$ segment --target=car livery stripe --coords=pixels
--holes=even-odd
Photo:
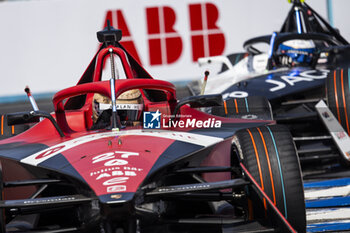
[[[311,200],[306,200],[305,206],[307,207],[305,208],[325,208],[336,207],[349,206],[350,204],[350,197],[348,196],[339,196],[341,197],[336,197],[326,198]]]
[[[245,99],[246,109],[248,114],[249,112],[249,107],[248,103],[247,98],[243,98]]]
[[[350,228],[350,222],[347,220],[343,221],[323,222],[315,224],[308,224],[307,228],[307,232],[333,232],[348,231]]]
[[[187,155],[192,155],[193,152],[197,152],[204,148],[201,146],[181,141],[175,141],[162,153],[152,167],[148,174],[148,176],[152,175],[153,174],[160,169],[167,166],[172,163],[184,158]]]
[[[278,163],[279,170],[280,172],[282,188],[284,204],[285,214],[286,219],[287,217],[287,211],[286,198],[284,184],[283,174],[282,172],[281,165],[279,157],[279,155],[276,144],[274,137],[271,130],[270,130],[269,126],[267,126],[265,127],[269,130],[274,146],[275,150]]]
[[[310,222],[315,222],[315,221],[319,222],[324,221],[322,222],[330,221],[334,221],[349,220],[350,213],[350,209],[347,207],[343,207],[345,208],[326,208],[328,209],[322,208],[318,209],[318,208],[313,209],[309,209],[307,212],[307,221]]]
[[[305,189],[312,188],[328,188],[332,187],[343,186],[350,185],[350,178],[342,178],[340,179],[333,179],[321,181],[315,182],[304,182],[304,187]]]
[[[260,161],[256,146],[255,141],[251,132],[248,128],[247,130],[251,138],[253,145],[256,157],[259,173],[261,183],[261,187],[264,192],[264,186],[262,174],[261,168]],[[267,209],[267,205],[265,197],[264,199],[264,206],[265,210]]]
[[[55,145],[31,155],[21,160],[21,162],[35,166],[54,156],[70,149],[79,145],[103,138],[114,137],[125,135],[132,135],[147,136],[165,138],[189,143],[206,147],[217,143],[223,140],[223,138],[216,137],[190,133],[186,132],[180,132],[164,130],[159,130],[155,131],[149,130],[126,130],[124,131],[114,131],[92,134],[72,139]]]
[[[348,207],[350,204],[349,189],[350,191],[350,178],[343,178],[339,179],[335,179],[304,183],[305,197],[305,202],[308,225],[307,232],[323,232],[346,231],[350,229],[350,224],[349,220],[350,212]]]
[[[345,98],[344,88],[343,75],[343,68],[341,74],[341,78],[342,90],[343,100],[345,115],[347,130],[347,131],[350,136],[350,132],[348,120],[347,110]]]
[[[59,154],[41,163],[39,166],[47,169],[48,168],[52,170],[55,170],[59,172],[67,174],[78,179],[83,182],[86,182],[82,177],[79,172],[74,168],[72,164],[70,164],[66,157],[61,154]]]
[[[337,91],[336,76],[336,69],[334,72],[334,89],[335,97],[336,105],[338,120],[341,125],[341,123],[339,108],[338,98]]]
[[[345,115],[346,127],[349,135],[349,130],[348,115],[346,109],[345,95],[344,92],[344,84],[343,75],[344,71],[342,68],[341,73],[341,86],[343,98],[344,110]]]
[[[273,196],[274,205],[276,205],[276,203],[275,188],[274,184],[272,171],[269,157],[268,151],[267,149],[265,140],[260,129],[261,128],[257,128],[257,129],[259,133],[263,143],[266,156],[269,170],[271,183]]]
[[[1,135],[3,135],[3,125],[4,119],[4,115],[2,115],[1,120]]]
[[[227,104],[225,99],[224,101],[224,108],[226,116],[228,113],[227,108]]]
[[[347,196],[349,193],[350,189],[350,185],[346,185],[348,186],[343,186],[324,188],[310,189],[306,189],[305,192],[305,200],[314,200],[327,198],[337,196]]]
[[[4,144],[0,145],[0,153],[1,157],[13,159],[11,160],[17,160],[17,161],[25,158],[34,153],[47,149],[48,147],[47,145],[38,143],[29,143],[27,144],[19,142],[14,142],[16,143],[12,143]]]
[[[350,68],[348,68],[348,81],[349,93],[350,91]],[[349,134],[350,136],[350,133]]]
[[[238,109],[237,100],[238,99],[234,99],[236,111],[237,115],[239,113]]]

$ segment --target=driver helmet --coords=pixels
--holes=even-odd
[[[312,62],[314,51],[315,53],[315,45],[313,41],[311,40],[302,40],[297,39],[293,40],[290,40],[283,43],[279,46],[278,51],[279,53],[283,55],[287,55],[289,57],[292,65],[308,65]]]
[[[132,89],[121,94],[116,100],[117,112],[121,122],[131,122],[140,121],[142,116],[143,106],[143,101],[141,92],[137,89]],[[112,103],[111,99],[107,97],[100,94],[96,93],[93,98],[93,122],[96,123],[98,118],[104,110],[110,110],[112,107]]]

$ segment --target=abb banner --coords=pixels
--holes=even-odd
[[[0,29],[3,35],[0,41],[0,67],[1,73],[0,98],[6,96],[21,95],[25,98],[23,90],[25,86],[29,85],[34,95],[41,93],[52,93],[67,87],[75,85],[96,52],[98,47],[96,32],[102,29],[109,20],[113,26],[122,30],[123,37],[121,42],[154,78],[172,81],[186,81],[202,78],[205,67],[199,67],[196,61],[201,57],[223,55],[238,52],[243,52],[243,43],[250,38],[268,34],[280,29],[281,25],[289,11],[291,5],[285,0],[266,0],[262,1],[252,0],[238,1],[208,0],[117,0],[101,0],[97,1],[75,0],[38,1],[30,0],[26,1],[5,1],[0,3]],[[335,25],[346,38],[350,37],[350,30],[347,26],[349,14],[340,10],[350,8],[350,0],[336,0],[334,4]],[[326,4],[319,0],[307,0],[309,4],[324,17],[326,17]]]
[[[155,7],[148,7],[145,9],[146,15],[145,27],[147,28],[147,34],[149,57],[149,65],[153,66],[158,65],[163,65],[175,63],[179,59],[183,52],[183,39],[179,33],[174,28],[177,18],[176,12],[172,7],[166,6],[159,6]],[[196,4],[189,4],[187,8],[190,20],[188,29],[191,36],[191,41],[192,61],[196,62],[198,58],[202,57],[220,55],[223,53],[225,46],[225,38],[224,34],[217,25],[217,21],[219,16],[219,11],[216,5],[212,3],[200,3]],[[122,45],[141,63],[142,63],[126,20],[127,16],[124,16],[122,9],[108,10],[105,19],[104,27],[107,27],[107,20],[111,21],[111,25],[122,30],[123,34]]]

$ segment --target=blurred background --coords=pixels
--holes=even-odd
[[[104,27],[108,18],[114,27],[123,29],[122,43],[145,68],[156,78],[170,81],[180,86],[191,80],[202,78],[204,70],[196,62],[199,57],[222,55],[243,51],[243,43],[250,38],[271,33],[279,30],[291,6],[287,0],[165,0],[161,1],[155,0],[53,0],[0,0],[0,30],[1,34],[0,45],[0,113],[32,109],[23,90],[28,85],[42,110],[52,111],[51,99],[55,91],[75,85],[97,51],[98,47],[96,32]],[[349,14],[350,0],[305,0],[309,5],[341,32],[346,39],[350,40]]]

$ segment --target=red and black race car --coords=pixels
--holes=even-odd
[[[70,87],[55,94],[53,101],[55,112],[51,114],[41,111],[20,112],[7,115],[8,125],[39,122],[22,134],[0,141],[0,187],[2,194],[0,204],[0,232],[146,232],[306,232],[306,225],[304,195],[299,162],[291,135],[286,128],[276,125],[270,120],[252,120],[214,116],[195,109],[223,105],[222,95],[204,95],[177,100],[175,87],[169,82],[153,79],[118,42],[121,38],[121,31],[109,26],[97,34],[101,47],[76,86]],[[110,80],[101,81],[103,75],[109,70]]]

